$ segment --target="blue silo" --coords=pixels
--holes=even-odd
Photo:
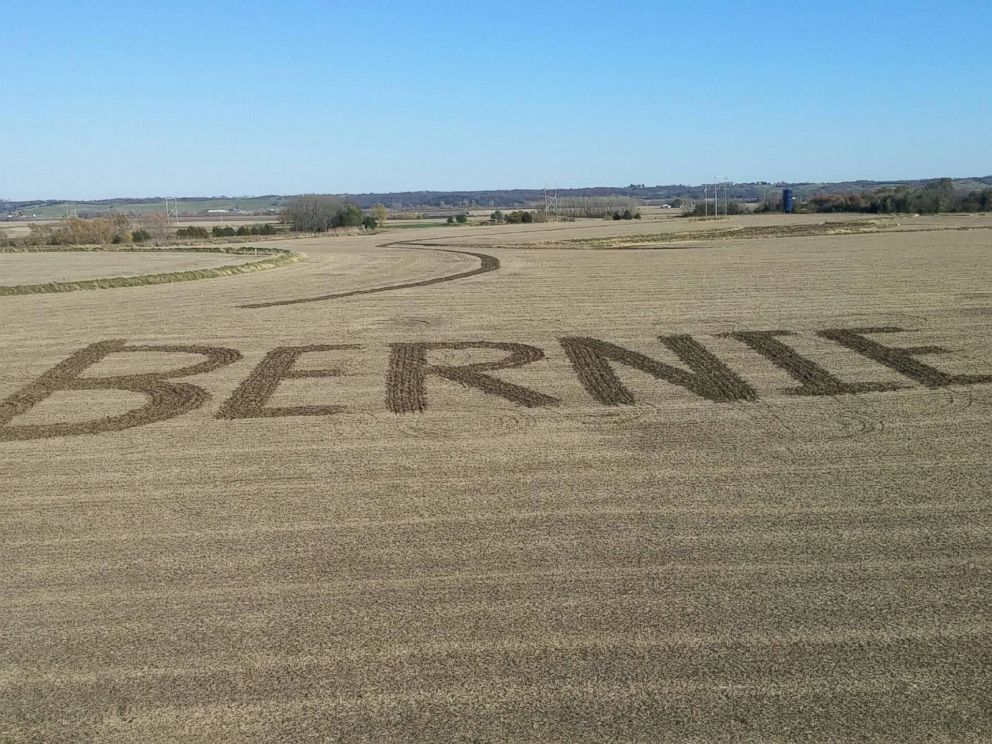
[[[793,190],[787,188],[782,191],[783,201],[783,211],[788,214],[794,213],[794,199]]]

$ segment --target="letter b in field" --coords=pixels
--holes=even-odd
[[[0,402],[0,441],[23,440],[117,431],[165,420],[198,408],[209,398],[209,394],[200,387],[187,383],[173,383],[168,380],[210,372],[240,359],[242,354],[232,349],[191,345],[145,345],[127,346],[125,340],[114,340],[93,344],[77,352],[47,372],[27,387]],[[72,390],[108,390],[131,391],[146,395],[150,399],[144,406],[119,415],[79,422],[26,425],[9,425],[12,420],[57,392]],[[206,356],[205,361],[168,371],[109,377],[80,377],[82,372],[111,354],[131,352],[191,353]]]

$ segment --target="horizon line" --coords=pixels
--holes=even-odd
[[[828,181],[769,181],[763,180],[741,181],[708,181],[695,184],[683,183],[576,186],[559,186],[441,189],[413,189],[382,191],[357,191],[323,192],[309,191],[292,193],[228,194],[177,196],[170,195],[138,196],[120,196],[89,198],[69,198],[43,197],[27,199],[12,199],[0,198],[0,202],[15,203],[49,202],[62,203],[90,203],[126,200],[141,202],[169,199],[188,201],[220,199],[255,199],[269,197],[330,196],[340,197],[403,194],[463,194],[483,192],[542,191],[548,190],[569,191],[596,189],[611,189],[624,190],[634,188],[654,189],[675,187],[698,188],[719,184],[750,186],[764,185],[773,186],[791,186],[815,184],[826,185],[854,183],[896,184],[914,182],[935,181],[945,178],[956,181],[967,180],[980,180],[992,178],[992,173],[986,175],[952,176],[936,176],[920,178],[892,178],[884,179],[856,178]]]

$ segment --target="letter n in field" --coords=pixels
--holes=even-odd
[[[634,404],[634,395],[622,383],[612,368],[611,363],[619,363],[646,373],[658,379],[683,387],[708,400],[724,402],[757,400],[758,395],[751,386],[689,335],[659,336],[661,343],[675,353],[689,369],[675,367],[628,349],[590,337],[563,337],[560,341],[585,389],[598,401],[609,406]]]

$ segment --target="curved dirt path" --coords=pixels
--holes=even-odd
[[[426,279],[410,281],[363,289],[356,289],[289,299],[260,302],[238,305],[242,309],[255,309],[324,301],[438,284],[466,278],[500,269],[500,260],[489,254],[476,251],[480,248],[486,248],[486,243],[463,242],[471,236],[456,234],[423,239],[393,241],[377,244],[378,248],[401,248],[432,251],[471,256],[480,260],[479,268]],[[518,229],[487,231],[483,237],[487,240],[507,236],[530,237],[535,233],[553,236],[557,233],[604,233],[604,224],[577,225],[539,224],[527,230]],[[731,237],[748,237],[747,230],[739,225],[732,228],[715,229],[695,223],[687,233],[673,233],[673,238],[700,240]],[[608,238],[580,238],[570,237],[550,245],[505,244],[493,243],[492,248],[552,247],[557,248],[600,248],[607,247],[587,243],[605,242]],[[778,225],[748,228],[759,236],[782,237],[783,226]],[[803,224],[786,226],[796,232],[810,231],[814,233],[826,223],[819,222],[814,224]],[[675,227],[674,223],[662,226],[657,223],[637,224],[638,232],[643,232],[646,228]],[[636,243],[625,248],[650,249],[651,245]],[[841,225],[849,221],[859,225],[863,220],[836,220]],[[608,234],[615,230],[613,223],[605,225]],[[625,230],[632,230],[634,225],[624,225]],[[459,241],[449,243],[443,240]]]
[[[442,248],[434,244],[419,244],[408,240],[383,244],[379,247],[403,247],[416,250],[426,250],[471,256],[480,259],[480,266],[474,269],[444,276],[365,289],[352,290],[309,297],[247,304],[238,306],[242,309],[252,309],[317,302],[354,296],[378,293],[402,289],[432,285],[456,280],[498,270],[501,262],[495,257],[488,254]]]

